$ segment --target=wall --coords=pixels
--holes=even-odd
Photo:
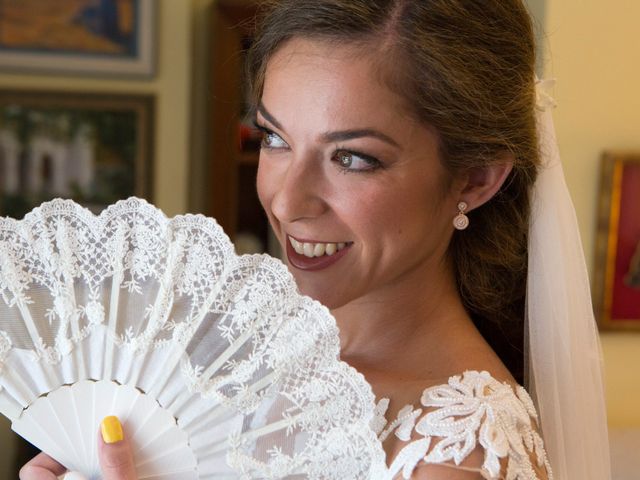
[[[191,114],[192,128],[190,133],[191,161],[189,180],[189,195],[188,200],[189,210],[194,213],[206,213],[210,211],[210,202],[207,196],[210,189],[208,158],[209,141],[208,143],[210,97],[209,90],[211,56],[216,54],[210,50],[210,33],[211,9],[216,0],[191,0],[192,6],[192,43]]]
[[[638,42],[638,20],[640,16],[640,3],[636,0],[616,0],[609,2],[594,0],[547,0],[545,28],[548,36],[545,51],[550,52],[546,64],[546,76],[557,78],[557,84],[554,95],[559,105],[554,115],[567,181],[575,203],[589,267],[592,268],[596,222],[596,204],[600,155],[605,149],[640,150],[640,46]],[[609,422],[613,426],[640,426],[640,334],[624,333],[602,333],[604,355]]]

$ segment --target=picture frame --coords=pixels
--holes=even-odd
[[[120,199],[136,196],[152,202],[154,117],[155,101],[153,95],[131,95],[45,91],[0,90],[0,216],[19,218],[44,201],[54,198],[71,198],[97,213],[106,206]]]
[[[30,72],[108,77],[137,77],[150,78],[155,74],[156,64],[155,58],[157,1],[153,0],[36,0],[0,0],[0,71]]]
[[[601,161],[600,187],[593,289],[594,308],[600,329],[612,330],[633,330],[640,331],[640,152],[605,152]]]

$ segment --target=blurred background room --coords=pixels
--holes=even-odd
[[[0,215],[21,216],[43,200],[60,196],[74,198],[96,212],[105,205],[134,194],[149,200],[170,216],[190,212],[215,216],[242,252],[266,251],[279,255],[253,191],[259,146],[247,115],[242,67],[243,51],[250,43],[251,20],[257,4],[249,0],[0,0]],[[638,479],[640,475],[640,206],[640,3],[636,0],[526,0],[536,21],[540,44],[539,77],[557,80],[549,92],[558,104],[554,116],[567,181],[575,203],[587,261],[593,281],[594,306],[601,328],[614,480]],[[17,478],[17,468],[34,452],[11,432],[9,422],[0,416],[0,480]]]

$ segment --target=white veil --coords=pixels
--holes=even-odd
[[[574,208],[564,178],[551,111],[554,101],[541,90],[551,85],[552,81],[537,81],[539,114],[537,120],[542,167],[534,188],[529,239],[529,259],[527,289],[527,316],[529,389],[538,409],[546,447],[555,478],[559,480],[609,480],[611,474],[602,371],[602,359],[598,331],[594,319],[587,271]]]

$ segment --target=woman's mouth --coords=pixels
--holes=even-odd
[[[318,270],[326,268],[336,262],[346,254],[352,244],[351,242],[328,243],[320,242],[305,242],[299,241],[292,237],[287,235],[286,249],[289,262],[293,267],[303,270]]]

